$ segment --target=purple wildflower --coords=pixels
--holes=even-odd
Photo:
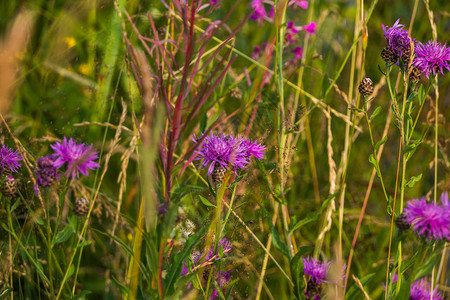
[[[422,236],[429,240],[433,239],[437,240],[441,240],[445,239],[450,240],[450,214],[444,206],[440,206],[434,203],[427,203],[425,196],[420,199],[414,199],[408,203],[404,211],[406,217],[406,221],[412,225],[415,232],[420,236]]]
[[[410,293],[409,300],[441,300],[441,294],[437,291],[437,287],[433,292],[433,297],[431,297],[431,291],[430,284],[426,281],[427,280],[423,278],[414,282],[410,289]]]
[[[325,261],[326,262],[322,262],[318,260],[311,257],[307,257],[309,258],[302,258],[302,260],[304,264],[304,273],[310,276],[311,280],[315,283],[320,284],[324,282],[326,282],[328,270],[330,263]]]
[[[303,55],[303,51],[302,47],[295,47],[292,51],[294,54],[296,60],[300,60],[301,59]]]
[[[263,0],[253,0],[251,5],[254,10],[253,14],[251,15],[251,19],[256,21],[260,22],[267,18],[267,13],[264,7],[264,5]]]
[[[382,24],[382,27],[384,32],[384,36],[387,44],[390,49],[396,57],[400,57],[406,53],[410,50],[410,38],[408,32],[404,29],[404,25],[399,23],[400,19],[398,19],[391,28]]]
[[[66,136],[61,143],[58,142],[51,146],[54,151],[57,158],[54,162],[54,167],[58,168],[67,163],[66,177],[71,175],[72,179],[79,178],[79,172],[88,177],[88,170],[92,170],[101,166],[96,162],[93,161],[98,158],[98,153],[94,150],[92,145],[87,146],[83,143],[78,145],[75,140],[70,138],[68,142]]]
[[[228,270],[230,271],[219,271],[217,274],[216,280],[219,287],[224,287],[228,285],[231,278],[231,274],[232,270]],[[215,287],[209,299],[218,299],[218,292],[216,288]]]
[[[253,50],[253,51],[251,55],[252,59],[256,59],[261,55],[262,51],[260,46],[258,45],[254,47]]]
[[[413,61],[413,65],[419,67],[428,79],[430,74],[435,75],[439,70],[444,75],[444,68],[450,71],[450,48],[446,44],[442,45],[438,42],[429,41],[426,45],[418,41],[415,47],[415,60]]]
[[[307,9],[308,7],[308,2],[304,0],[291,0],[289,3],[289,5],[295,5],[302,8],[303,9]]]
[[[36,176],[37,174],[37,179],[36,184],[40,185],[41,186],[47,186],[51,185],[54,181],[58,179],[57,169],[54,165],[54,163],[56,159],[56,155],[51,155],[40,158],[37,162],[37,167],[35,171]]]
[[[12,172],[18,172],[18,168],[22,167],[21,166],[19,162],[20,161],[22,160],[22,156],[18,150],[15,151],[8,147],[9,146],[2,145],[2,147],[0,150],[0,157],[1,171],[4,172],[6,171],[7,173]]]
[[[312,22],[302,27],[302,30],[306,31],[307,33],[314,34],[316,31],[316,23],[314,22]]]
[[[217,135],[211,134],[205,138],[202,147],[198,152],[197,160],[201,160],[200,167],[204,167],[208,166],[208,174],[212,173],[216,164],[219,164],[222,169],[227,169],[229,164],[234,168],[235,174],[238,169],[243,169],[249,164],[252,156],[256,157],[258,159],[264,158],[265,147],[255,142],[248,141],[244,137],[240,136],[224,135],[225,134]],[[194,143],[198,140],[194,138]]]

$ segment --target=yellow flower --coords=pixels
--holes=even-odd
[[[66,43],[68,48],[71,48],[75,46],[76,45],[76,41],[75,38],[70,36],[71,37],[67,36],[69,37],[65,37],[65,43]]]

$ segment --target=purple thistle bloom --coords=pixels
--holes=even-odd
[[[40,158],[37,162],[37,167],[35,171],[36,176],[37,174],[37,179],[36,184],[40,185],[41,186],[47,186],[51,185],[54,181],[58,179],[57,169],[54,165],[54,163],[56,159],[56,155],[51,155]]]
[[[54,151],[57,158],[53,163],[54,167],[58,168],[67,163],[67,167],[66,176],[74,178],[79,178],[79,172],[86,176],[89,176],[87,171],[100,167],[100,165],[96,162],[93,161],[98,158],[98,153],[94,150],[92,145],[87,146],[83,143],[78,145],[75,140],[70,138],[68,142],[66,136],[62,142],[63,143],[58,142],[51,146]]]
[[[415,232],[420,236],[422,236],[429,240],[441,240],[445,239],[450,240],[450,214],[445,206],[440,206],[434,203],[427,203],[425,196],[420,199],[414,199],[408,203],[404,211],[406,217],[406,221],[412,225]]]
[[[410,48],[410,38],[408,32],[404,29],[404,25],[399,23],[400,19],[398,19],[391,28],[382,24],[385,39],[388,46],[393,52],[397,57],[400,57],[407,52]]]
[[[312,281],[319,284],[322,283],[326,282],[328,270],[330,263],[325,261],[326,262],[322,262],[317,259],[311,258],[313,257],[310,257],[306,258],[302,258],[302,259],[304,266],[304,273],[310,276]]]
[[[2,145],[2,147],[0,150],[0,163],[2,168],[1,171],[4,172],[18,172],[17,168],[18,170],[21,166],[19,162],[23,159],[22,156],[18,150],[14,151],[10,148],[8,146]]]
[[[415,45],[415,60],[413,61],[413,65],[419,67],[428,79],[430,74],[435,75],[439,70],[444,76],[444,68],[450,71],[450,48],[446,44],[442,45],[438,42],[430,41],[426,44],[419,42]]]
[[[212,173],[217,163],[222,168],[227,169],[229,164],[234,168],[235,173],[237,173],[237,169],[244,169],[250,162],[252,155],[258,159],[264,158],[265,147],[256,142],[251,142],[240,136],[224,135],[225,134],[217,135],[211,134],[205,137],[202,147],[198,152],[196,160],[201,160],[200,167],[208,167],[208,174]],[[198,140],[194,136],[194,143]]]
[[[316,23],[314,22],[312,22],[302,27],[302,31],[303,30],[310,34],[314,34],[316,31]]]
[[[228,270],[230,271],[219,271],[216,276],[216,280],[219,287],[222,287],[227,286],[231,278],[231,274],[232,270]],[[216,288],[215,287],[209,299],[218,299],[218,292]]]
[[[260,22],[267,18],[267,13],[264,7],[264,5],[263,0],[253,0],[251,5],[254,10],[254,12],[251,16],[251,19],[256,21]]]
[[[441,300],[441,294],[437,291],[437,287],[433,292],[433,297],[431,297],[431,294],[430,285],[424,278],[416,281],[411,285],[410,292],[409,300]]]
[[[307,9],[308,7],[308,2],[304,0],[291,0],[289,3],[289,5],[295,5],[304,9]]]

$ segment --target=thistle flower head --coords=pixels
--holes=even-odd
[[[404,210],[406,217],[406,221],[412,225],[413,229],[418,235],[430,240],[441,240],[445,239],[450,240],[450,215],[448,211],[444,206],[440,206],[434,203],[427,203],[425,196],[420,199],[414,199],[409,202]]]
[[[57,169],[54,165],[54,163],[56,159],[56,155],[51,155],[40,158],[37,162],[37,166],[35,172],[36,176],[37,174],[37,179],[36,184],[40,185],[41,186],[47,186],[51,185],[54,181],[54,180],[58,178]]]
[[[294,5],[302,8],[303,9],[307,9],[308,7],[308,1],[304,0],[292,0],[289,2],[289,6]]]
[[[264,7],[264,3],[263,0],[253,0],[251,4],[251,5],[254,10],[253,14],[251,15],[251,19],[256,21],[260,22],[267,18],[267,13]]]
[[[22,160],[22,156],[19,151],[15,151],[7,146],[3,145],[2,146],[0,150],[0,159],[1,171],[9,173],[10,172],[18,172],[18,168],[22,167],[21,166],[19,162],[20,161]]]
[[[220,287],[224,287],[228,285],[231,278],[231,274],[232,270],[228,270],[230,271],[219,271],[216,276],[217,285]],[[209,299],[216,299],[220,298],[217,296],[219,296],[217,288],[214,288],[214,289]]]
[[[313,257],[308,257],[306,258],[302,258],[302,259],[304,266],[304,273],[310,276],[311,280],[315,283],[321,283],[326,282],[328,270],[330,263],[331,262],[324,261],[326,262],[321,262],[320,260],[312,258]]]
[[[404,29],[404,25],[399,23],[400,19],[398,19],[391,28],[382,24],[382,27],[384,32],[384,36],[388,47],[392,50],[396,57],[400,57],[409,51],[410,47],[410,38],[408,32]]]
[[[416,281],[411,285],[410,292],[409,300],[441,300],[441,294],[437,291],[437,287],[433,292],[433,296],[431,298],[431,294],[430,285],[426,280],[426,279],[423,278]]]
[[[66,176],[74,178],[79,178],[79,172],[86,176],[88,176],[88,170],[92,170],[101,166],[96,162],[94,160],[98,158],[98,153],[94,150],[92,145],[77,144],[75,140],[71,138],[68,141],[65,136],[62,142],[58,142],[51,146],[55,153],[56,158],[53,164],[55,168],[59,168],[67,163],[67,167]]]
[[[240,136],[224,135],[225,134],[217,135],[211,134],[205,137],[202,147],[198,152],[196,160],[201,160],[200,167],[208,167],[208,174],[211,174],[218,163],[222,169],[227,169],[229,164],[233,167],[235,172],[239,169],[245,168],[250,162],[252,155],[258,159],[264,158],[265,147],[255,141],[246,140],[244,137]],[[198,140],[194,136],[194,143]]]
[[[450,48],[446,44],[442,45],[438,42],[429,41],[429,42],[425,44],[418,42],[415,46],[415,60],[413,61],[413,65],[419,67],[428,79],[430,74],[435,76],[438,71],[442,74],[444,74],[444,69],[450,70]]]
[[[302,27],[302,31],[303,30],[310,34],[314,34],[316,31],[316,23],[314,22],[312,22]]]

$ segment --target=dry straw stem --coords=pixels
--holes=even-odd
[[[371,300],[371,299],[367,293],[364,289],[363,285],[362,284],[359,279],[359,278],[355,277],[357,276],[352,275],[353,280],[356,282],[361,291],[364,295],[365,299],[370,300]]]
[[[0,113],[3,115],[7,113],[13,100],[14,93],[17,87],[17,83],[20,67],[20,62],[25,53],[32,29],[32,26],[34,22],[34,16],[32,12],[28,11],[22,11],[15,19],[12,26],[4,39],[0,44]]]

